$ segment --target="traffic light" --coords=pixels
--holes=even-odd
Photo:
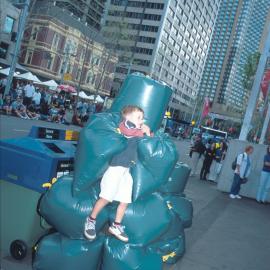
[[[193,126],[197,123],[193,120],[191,122],[192,127]]]

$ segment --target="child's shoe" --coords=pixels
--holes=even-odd
[[[95,229],[96,221],[92,219],[89,217],[87,217],[84,227],[84,234],[86,238],[90,240],[94,240],[96,237],[96,231]]]
[[[117,224],[113,222],[111,226],[109,228],[109,232],[112,234],[117,238],[122,241],[127,242],[129,241],[128,237],[124,231],[124,226],[120,224]]]

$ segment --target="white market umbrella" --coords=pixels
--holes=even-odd
[[[10,71],[10,70],[9,66],[8,68],[2,69],[0,69],[0,74],[8,76]],[[19,73],[17,72],[13,73],[16,75],[19,75]]]
[[[38,83],[42,82],[37,78],[38,77],[30,72],[28,72],[23,74],[17,75],[14,76],[21,79],[29,80],[27,81],[40,82]]]
[[[97,94],[96,101],[100,103],[104,102],[104,99],[102,98],[98,95]]]
[[[58,86],[58,84],[53,80],[48,80],[50,81],[41,82],[40,85],[43,85],[49,87],[50,90],[56,90]]]
[[[79,93],[79,97],[84,99],[93,100],[90,95],[89,97],[84,91],[80,91]]]
[[[89,96],[91,97],[91,100],[95,100],[94,99],[98,102],[101,103],[105,101],[98,95],[96,96],[96,100],[94,95]]]

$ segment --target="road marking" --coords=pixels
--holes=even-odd
[[[30,132],[28,130],[18,129],[13,129],[14,131],[23,132]]]

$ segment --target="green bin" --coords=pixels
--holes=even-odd
[[[50,228],[39,216],[36,209],[41,194],[37,192],[7,181],[0,180],[0,194],[1,216],[0,221],[1,235],[1,256],[5,256],[10,253],[13,258],[18,259],[23,259],[29,250],[30,253],[32,248],[41,235],[42,235]]]

